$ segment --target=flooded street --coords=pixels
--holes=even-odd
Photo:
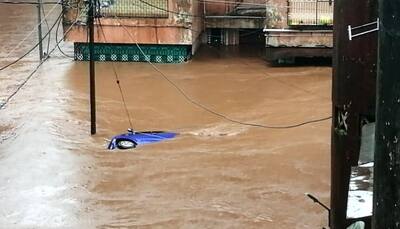
[[[5,228],[20,227],[38,228],[47,227],[94,228],[273,228],[282,229],[305,228],[320,228],[327,225],[327,212],[304,196],[304,192],[319,196],[322,202],[329,204],[330,166],[330,120],[288,129],[267,129],[240,125],[214,115],[189,102],[167,81],[147,63],[114,63],[124,93],[135,131],[163,130],[180,133],[177,138],[156,144],[139,147],[133,150],[117,151],[106,150],[107,140],[130,127],[121,99],[111,63],[98,63],[96,67],[98,135],[90,136],[88,90],[88,63],[72,61],[57,51],[0,112],[0,226]],[[331,68],[322,66],[273,67],[261,58],[264,50],[257,48],[219,48],[203,45],[192,60],[184,64],[156,64],[158,68],[195,101],[232,119],[272,126],[286,126],[331,116]],[[36,43],[35,35],[10,57],[5,56],[33,29],[36,19],[35,6],[1,6],[0,26],[2,31],[0,61],[1,67],[22,54]],[[4,101],[37,65],[37,51],[18,64],[0,73],[0,100]],[[65,44],[62,48],[72,55],[72,44]],[[50,20],[57,18],[58,10]],[[48,11],[53,6],[45,6]]]

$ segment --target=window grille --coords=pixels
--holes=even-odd
[[[311,25],[331,26],[333,23],[333,0],[288,0],[288,26]]]
[[[153,18],[168,17],[168,0],[99,0],[100,7],[100,14],[104,17],[112,17],[116,16],[121,17],[149,17]]]

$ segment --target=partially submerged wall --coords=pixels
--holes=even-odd
[[[297,1],[283,0],[269,0],[266,4],[266,17],[264,30],[266,38],[266,55],[268,60],[276,60],[284,58],[305,57],[330,57],[333,44],[332,30],[329,25],[321,24],[316,13],[306,11],[312,9],[316,10],[317,7],[311,8],[304,4],[305,8],[301,8],[302,4],[289,4],[292,3],[302,3]],[[292,6],[296,8],[298,17],[295,24],[293,22],[293,18],[289,20],[289,13]],[[301,18],[313,19],[307,21],[311,24],[302,24]],[[308,13],[308,15],[300,13],[304,11]],[[324,9],[325,16],[326,18],[326,9]]]
[[[103,17],[99,19],[101,23],[105,36],[105,38],[99,28],[98,20],[96,21],[95,36],[95,42],[117,43],[120,44],[128,43],[155,44],[192,45],[198,38],[203,29],[202,20],[202,12],[199,7],[200,3],[196,0],[168,0],[168,17],[153,18],[137,17],[118,17],[118,19],[114,17]],[[87,42],[87,34],[86,17],[85,12],[81,10],[85,8],[82,0],[79,2],[80,10],[74,9],[65,9],[64,20],[64,29],[67,30],[77,17],[79,22],[70,30],[65,39],[74,42]]]

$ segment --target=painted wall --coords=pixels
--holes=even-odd
[[[267,0],[266,5],[266,17],[265,24],[266,28],[268,28],[279,29],[288,28],[287,18],[288,10],[288,1],[286,0]]]
[[[169,14],[168,18],[101,18],[100,20],[106,37],[105,39],[97,24],[95,31],[95,42],[120,43],[128,43],[155,44],[173,44],[192,45],[198,38],[203,29],[202,11],[200,5],[202,4],[196,0],[169,0],[168,7]],[[85,24],[86,18],[84,15],[77,18],[83,23],[77,23],[71,30],[66,37],[67,41],[80,42],[86,42],[86,32],[87,28]],[[68,9],[64,15],[64,30],[67,30],[80,13],[75,9]],[[80,6],[83,7],[83,1],[80,0]],[[131,34],[133,39],[128,35]]]
[[[233,1],[229,3],[217,2],[219,1],[211,2],[211,1],[204,3],[205,5],[204,12],[205,10],[205,15],[210,16],[220,16],[229,14],[234,8],[235,4],[232,4],[232,2],[236,2],[238,3],[241,1],[231,0]]]

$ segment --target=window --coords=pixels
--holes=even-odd
[[[148,17],[153,18],[168,17],[168,0],[99,0],[100,8],[100,14],[105,17],[111,17],[115,16],[122,17]]]
[[[312,25],[331,26],[333,23],[333,0],[289,0],[288,3],[289,8],[288,9],[288,25],[291,26],[308,25]]]

